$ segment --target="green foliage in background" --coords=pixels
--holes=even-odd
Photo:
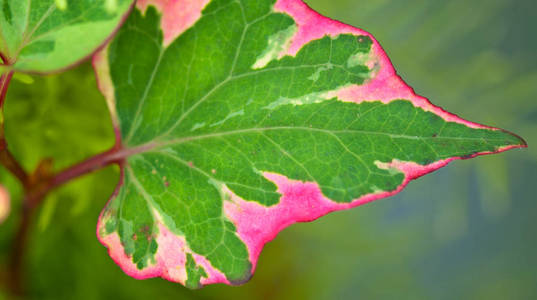
[[[29,254],[27,277],[33,298],[58,299],[144,299],[148,298],[201,299],[323,299],[346,298],[377,299],[529,299],[537,297],[537,238],[533,230],[537,224],[537,206],[533,184],[537,179],[537,110],[535,100],[537,93],[537,43],[530,38],[537,23],[533,1],[484,0],[474,1],[373,0],[367,1],[341,0],[326,1],[312,0],[309,4],[326,15],[365,29],[374,34],[391,57],[393,63],[409,84],[447,110],[462,112],[461,117],[508,129],[524,136],[530,147],[525,151],[515,151],[458,163],[456,168],[448,167],[417,181],[396,197],[381,200],[354,210],[336,213],[309,224],[296,225],[284,231],[262,254],[257,272],[251,282],[242,287],[211,286],[199,291],[189,291],[181,286],[158,279],[138,281],[127,276],[115,265],[95,237],[96,218],[119,178],[116,169],[110,168],[71,183],[48,197],[33,227]],[[104,100],[97,90],[91,68],[87,64],[64,74],[46,77],[19,77],[10,88],[6,109],[6,134],[13,151],[27,169],[34,169],[40,157],[53,157],[56,170],[109,148],[113,143],[113,132]],[[0,226],[0,264],[5,264],[16,217],[13,213],[6,223]],[[1,169],[0,182],[13,187],[14,181]],[[20,208],[15,200],[13,210]]]

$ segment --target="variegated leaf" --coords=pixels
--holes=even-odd
[[[117,154],[121,160],[122,179],[114,195],[102,213],[98,227],[99,238],[114,259],[126,273],[137,278],[161,277],[193,287],[214,283],[240,284],[253,274],[261,248],[284,228],[296,222],[310,221],[333,211],[350,208],[397,193],[411,180],[446,165],[454,160],[526,146],[521,139],[505,131],[466,121],[437,107],[418,95],[399,78],[378,42],[367,32],[320,16],[299,0],[247,0],[179,1],[141,0],[112,43],[93,59],[101,89],[108,100],[122,148]]]
[[[133,0],[0,0],[0,54],[2,58],[2,63],[9,65],[9,70],[44,73],[60,70],[74,64],[87,57],[106,41],[125,18]]]

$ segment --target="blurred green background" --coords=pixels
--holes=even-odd
[[[292,225],[266,246],[253,279],[242,287],[210,286],[198,291],[190,291],[177,284],[158,279],[139,281],[126,276],[113,262],[95,237],[96,220],[118,180],[118,169],[109,168],[74,182],[51,195],[36,216],[29,243],[25,274],[30,298],[51,299],[314,299],[537,299],[537,199],[536,195],[537,165],[537,7],[535,0],[308,0],[309,5],[323,14],[364,29],[374,34],[388,53],[401,76],[420,94],[428,97],[436,104],[469,120],[510,130],[525,138],[530,148],[453,163],[445,168],[411,183],[401,194],[348,211],[336,212],[312,223]],[[90,65],[85,64],[65,73],[44,77],[20,77],[15,79],[10,89],[6,106],[6,134],[12,150],[27,169],[34,169],[41,157],[53,157],[56,168],[61,168],[108,148],[113,144],[113,133],[104,99],[98,92]],[[0,182],[10,187],[13,199],[13,214],[0,228],[0,267],[5,265],[18,216],[20,189],[4,169],[0,169]],[[2,269],[0,277],[10,276]],[[0,289],[0,298],[6,295]]]

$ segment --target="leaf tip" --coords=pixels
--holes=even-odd
[[[240,277],[236,279],[229,280],[230,284],[236,286],[242,285],[250,281],[253,276],[253,274],[250,270],[250,272],[245,273],[243,277]]]
[[[455,159],[463,159],[463,160],[472,158],[483,155],[487,155],[501,153],[513,149],[524,148],[528,147],[527,143],[523,138],[516,134],[506,130],[498,128],[490,128],[497,133],[499,138],[503,139],[503,143],[497,145],[494,149],[490,150],[482,151],[478,151],[457,157]]]
[[[496,153],[502,152],[513,149],[522,148],[526,148],[529,146],[528,145],[524,138],[514,133],[507,130],[502,129],[498,129],[506,138],[506,145],[502,146],[497,149]]]

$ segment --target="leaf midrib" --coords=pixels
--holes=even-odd
[[[190,164],[179,157],[160,150],[171,145],[178,145],[186,143],[205,139],[222,137],[236,134],[258,132],[276,146],[282,154],[287,156],[295,162],[300,167],[305,171],[310,180],[315,181],[315,179],[303,165],[293,157],[275,141],[262,133],[272,130],[300,130],[317,132],[321,132],[329,135],[337,139],[340,144],[350,153],[360,160],[367,166],[361,159],[361,157],[350,150],[346,146],[337,134],[342,133],[346,134],[350,133],[359,134],[382,135],[392,138],[401,138],[417,140],[430,140],[434,139],[455,140],[470,140],[493,141],[503,141],[503,139],[491,139],[467,137],[444,137],[440,136],[432,137],[425,137],[372,131],[360,130],[330,130],[315,128],[303,127],[279,126],[277,127],[254,128],[228,131],[202,135],[185,137],[183,138],[157,143],[149,143],[129,149],[130,154],[125,157],[146,153],[152,153],[167,156],[179,162],[185,166],[196,169],[196,171],[210,179],[221,184],[235,184],[259,190],[259,188],[242,184],[237,182],[223,181],[215,178],[205,171],[197,167]],[[131,172],[130,175],[136,177],[128,164],[127,166]],[[135,149],[141,149],[139,152]],[[332,187],[327,188],[338,189]]]
[[[500,139],[477,137],[448,137],[444,136],[428,137],[400,134],[395,134],[386,132],[362,130],[352,130],[348,129],[340,130],[330,130],[312,127],[294,126],[275,126],[273,127],[263,127],[233,130],[185,137],[164,141],[154,141],[130,147],[127,144],[118,155],[122,158],[126,158],[135,155],[153,151],[163,148],[211,138],[216,138],[239,134],[254,133],[262,133],[275,130],[300,130],[312,132],[319,132],[331,135],[333,136],[339,134],[353,134],[380,135],[387,136],[391,138],[401,139],[422,140],[453,140],[470,141],[474,140],[485,141],[503,141],[506,139]]]
[[[18,57],[23,48],[27,46],[31,41],[36,39],[32,39],[32,36],[34,33],[49,16],[55,11],[56,7],[54,3],[50,6],[31,30],[28,30],[29,23],[29,19],[31,12],[31,7],[32,1],[30,0],[29,2],[27,15],[26,26],[26,27],[21,44],[17,50],[14,57]]]

